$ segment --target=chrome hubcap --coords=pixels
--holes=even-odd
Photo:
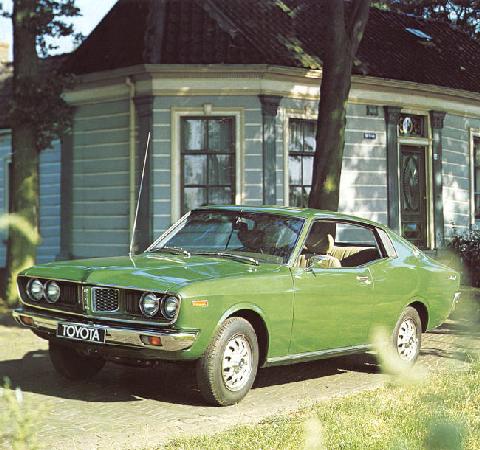
[[[247,383],[250,377],[252,370],[252,353],[250,345],[245,336],[240,334],[233,337],[228,341],[224,351],[222,365],[222,374],[224,383],[227,389],[231,391],[237,391],[242,389]]]
[[[405,319],[401,324],[399,330],[397,341],[397,348],[400,358],[407,361],[410,361],[414,359],[417,353],[418,348],[417,327],[415,323],[412,319]]]

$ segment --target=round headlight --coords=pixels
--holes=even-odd
[[[170,320],[172,320],[176,316],[179,306],[179,301],[177,297],[171,296],[169,296],[164,299],[162,306],[162,312],[165,317]]]
[[[60,288],[58,284],[54,281],[49,281],[46,285],[46,298],[49,303],[53,303],[57,302],[60,297]]]
[[[160,300],[152,293],[144,293],[141,298],[139,304],[140,309],[143,314],[148,317],[152,317],[156,315],[159,310],[160,306]]]
[[[43,284],[40,280],[36,279],[31,279],[33,280],[30,280],[27,286],[27,294],[31,300],[36,301],[40,301],[44,297],[45,289],[44,285]]]

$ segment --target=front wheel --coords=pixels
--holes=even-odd
[[[401,360],[414,364],[419,354],[421,345],[421,337],[422,329],[420,317],[416,309],[409,306],[402,313],[397,323],[393,333],[393,343]]]
[[[57,372],[67,379],[77,381],[89,379],[98,373],[105,365],[105,360],[102,358],[90,357],[82,354],[73,348],[59,344],[54,341],[49,341],[49,355],[52,363]]]
[[[255,379],[257,371],[259,356],[258,341],[252,325],[245,319],[238,317],[231,317],[224,322],[216,333],[202,358],[198,361],[196,370],[198,385],[204,399],[209,403],[214,405],[223,406],[234,404],[243,399],[250,389]]]

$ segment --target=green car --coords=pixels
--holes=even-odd
[[[48,341],[51,360],[56,370],[68,379],[81,380],[93,376],[109,361],[122,364],[154,365],[164,360],[195,363],[200,392],[208,403],[227,406],[240,401],[250,390],[259,367],[287,364],[363,351],[369,348],[369,335],[376,326],[383,326],[392,331],[393,343],[401,359],[414,363],[420,351],[421,333],[438,326],[447,318],[459,296],[459,277],[456,272],[434,261],[383,225],[348,215],[318,210],[277,207],[217,206],[194,209],[177,222],[141,255],[49,263],[28,268],[17,277],[22,306],[13,313],[17,321]]]

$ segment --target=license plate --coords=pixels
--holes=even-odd
[[[101,343],[105,343],[105,338],[106,332],[105,328],[101,328],[82,324],[68,323],[59,323],[57,329],[57,337],[65,338],[75,340],[86,342]]]

